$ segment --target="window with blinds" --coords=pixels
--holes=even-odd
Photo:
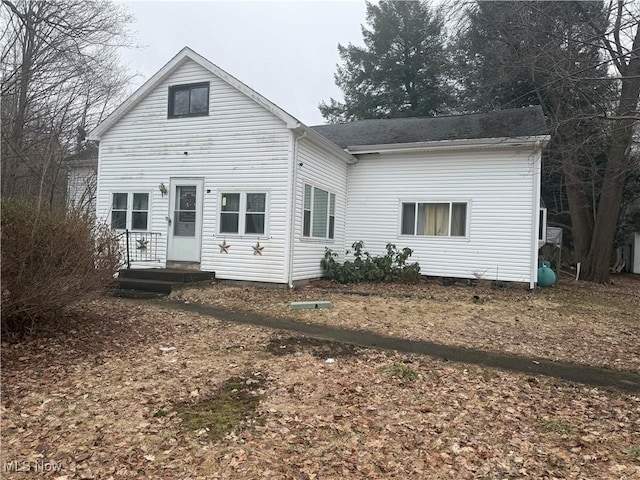
[[[303,237],[312,238],[333,239],[335,232],[335,204],[336,198],[334,194],[322,189],[305,184],[304,189],[303,214]]]

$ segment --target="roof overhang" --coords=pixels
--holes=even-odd
[[[306,133],[307,137],[318,145],[339,156],[348,164],[352,164],[357,163],[358,159],[355,157],[348,151],[342,148],[314,130],[299,122],[298,124],[293,130],[302,134]]]
[[[419,153],[429,151],[464,150],[477,149],[516,148],[542,148],[550,139],[550,135],[539,135],[535,136],[495,138],[469,139],[446,140],[426,142],[402,143],[371,145],[348,146],[346,151],[353,155],[376,154],[385,154],[398,153],[402,154]]]

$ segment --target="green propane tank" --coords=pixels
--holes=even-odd
[[[538,279],[537,284],[542,287],[550,287],[554,285],[556,281],[556,275],[552,269],[546,266],[543,266],[538,269],[537,275]]]

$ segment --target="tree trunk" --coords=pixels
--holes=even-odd
[[[625,177],[629,172],[629,152],[633,135],[640,95],[640,28],[637,28],[629,61],[623,72],[620,99],[613,124],[611,138],[612,142],[607,157],[607,164],[600,197],[592,240],[589,251],[583,264],[581,279],[604,284],[609,278],[610,259],[623,195]]]
[[[33,23],[33,6],[30,2],[27,10],[23,15],[25,40],[21,52],[21,63],[18,84],[18,95],[10,136],[6,142],[7,150],[2,154],[6,156],[3,160],[2,196],[11,196],[17,193],[17,184],[20,164],[24,161],[21,157],[24,153],[23,144],[25,120],[28,108],[28,92],[33,60],[35,35]]]
[[[575,174],[571,171],[575,166],[576,159],[569,160],[563,157],[563,171],[565,182],[569,212],[571,220],[571,229],[574,248],[574,260],[577,262],[583,262],[588,253],[592,239],[593,229],[593,217],[591,205],[586,197],[583,186],[576,178]]]

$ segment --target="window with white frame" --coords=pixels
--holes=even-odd
[[[149,211],[149,193],[127,192],[117,192],[112,194],[111,215],[111,226],[113,229],[126,230],[124,229],[145,231],[148,229]]]
[[[335,232],[335,207],[336,195],[325,190],[305,184],[304,189],[303,216],[303,237],[312,238],[316,238],[333,239]]]
[[[219,234],[228,234],[264,235],[266,231],[266,207],[267,197],[266,193],[260,192],[222,192],[220,199],[220,211]]]
[[[467,237],[467,224],[468,206],[466,202],[431,202],[427,203],[415,202],[403,202],[402,206],[401,235],[408,235],[433,236]]]

